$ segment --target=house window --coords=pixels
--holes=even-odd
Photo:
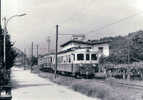
[[[91,56],[91,60],[97,60],[97,55],[96,54],[92,54]]]
[[[90,59],[90,55],[88,54],[86,54],[86,60],[89,60]]]
[[[84,60],[84,54],[77,54],[77,60]]]

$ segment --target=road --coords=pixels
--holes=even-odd
[[[36,74],[30,73],[30,71],[28,70],[24,70],[21,68],[12,68],[12,80],[16,83],[16,87],[12,90],[12,100],[98,100],[100,99],[92,98],[91,98],[77,92],[74,92],[74,91],[63,86],[58,85],[46,79],[40,77]]]

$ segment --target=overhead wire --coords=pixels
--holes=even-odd
[[[92,34],[93,32],[97,32],[101,30],[105,29],[109,27],[122,22],[132,18],[139,15],[143,13],[143,11],[136,13],[128,16],[120,19],[116,21],[105,25],[94,30],[87,31],[85,34],[88,33],[88,34]],[[71,21],[71,17],[67,20],[66,21],[67,23],[70,19]],[[82,32],[82,34],[83,34],[83,33]]]
[[[99,28],[98,28],[95,30],[88,31],[88,35],[89,34],[93,32],[96,32],[102,30],[115,24],[117,24],[123,21],[127,20],[140,14],[143,13],[143,11],[136,13],[132,15],[128,16],[118,20],[118,21],[113,22],[109,24],[103,26]]]

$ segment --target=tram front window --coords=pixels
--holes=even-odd
[[[84,54],[77,54],[77,60],[84,60]]]
[[[90,59],[90,55],[88,54],[86,54],[86,60],[89,60]]]
[[[96,54],[92,54],[91,56],[91,60],[97,60],[97,55]]]

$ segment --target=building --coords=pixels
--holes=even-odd
[[[101,53],[105,56],[109,56],[109,42],[111,41],[103,41],[95,42],[91,42],[85,41],[87,42],[83,41],[75,40],[72,40],[68,41],[65,43],[61,45],[61,49],[62,47],[61,51],[64,51],[69,49],[80,48],[90,48],[97,51]]]

